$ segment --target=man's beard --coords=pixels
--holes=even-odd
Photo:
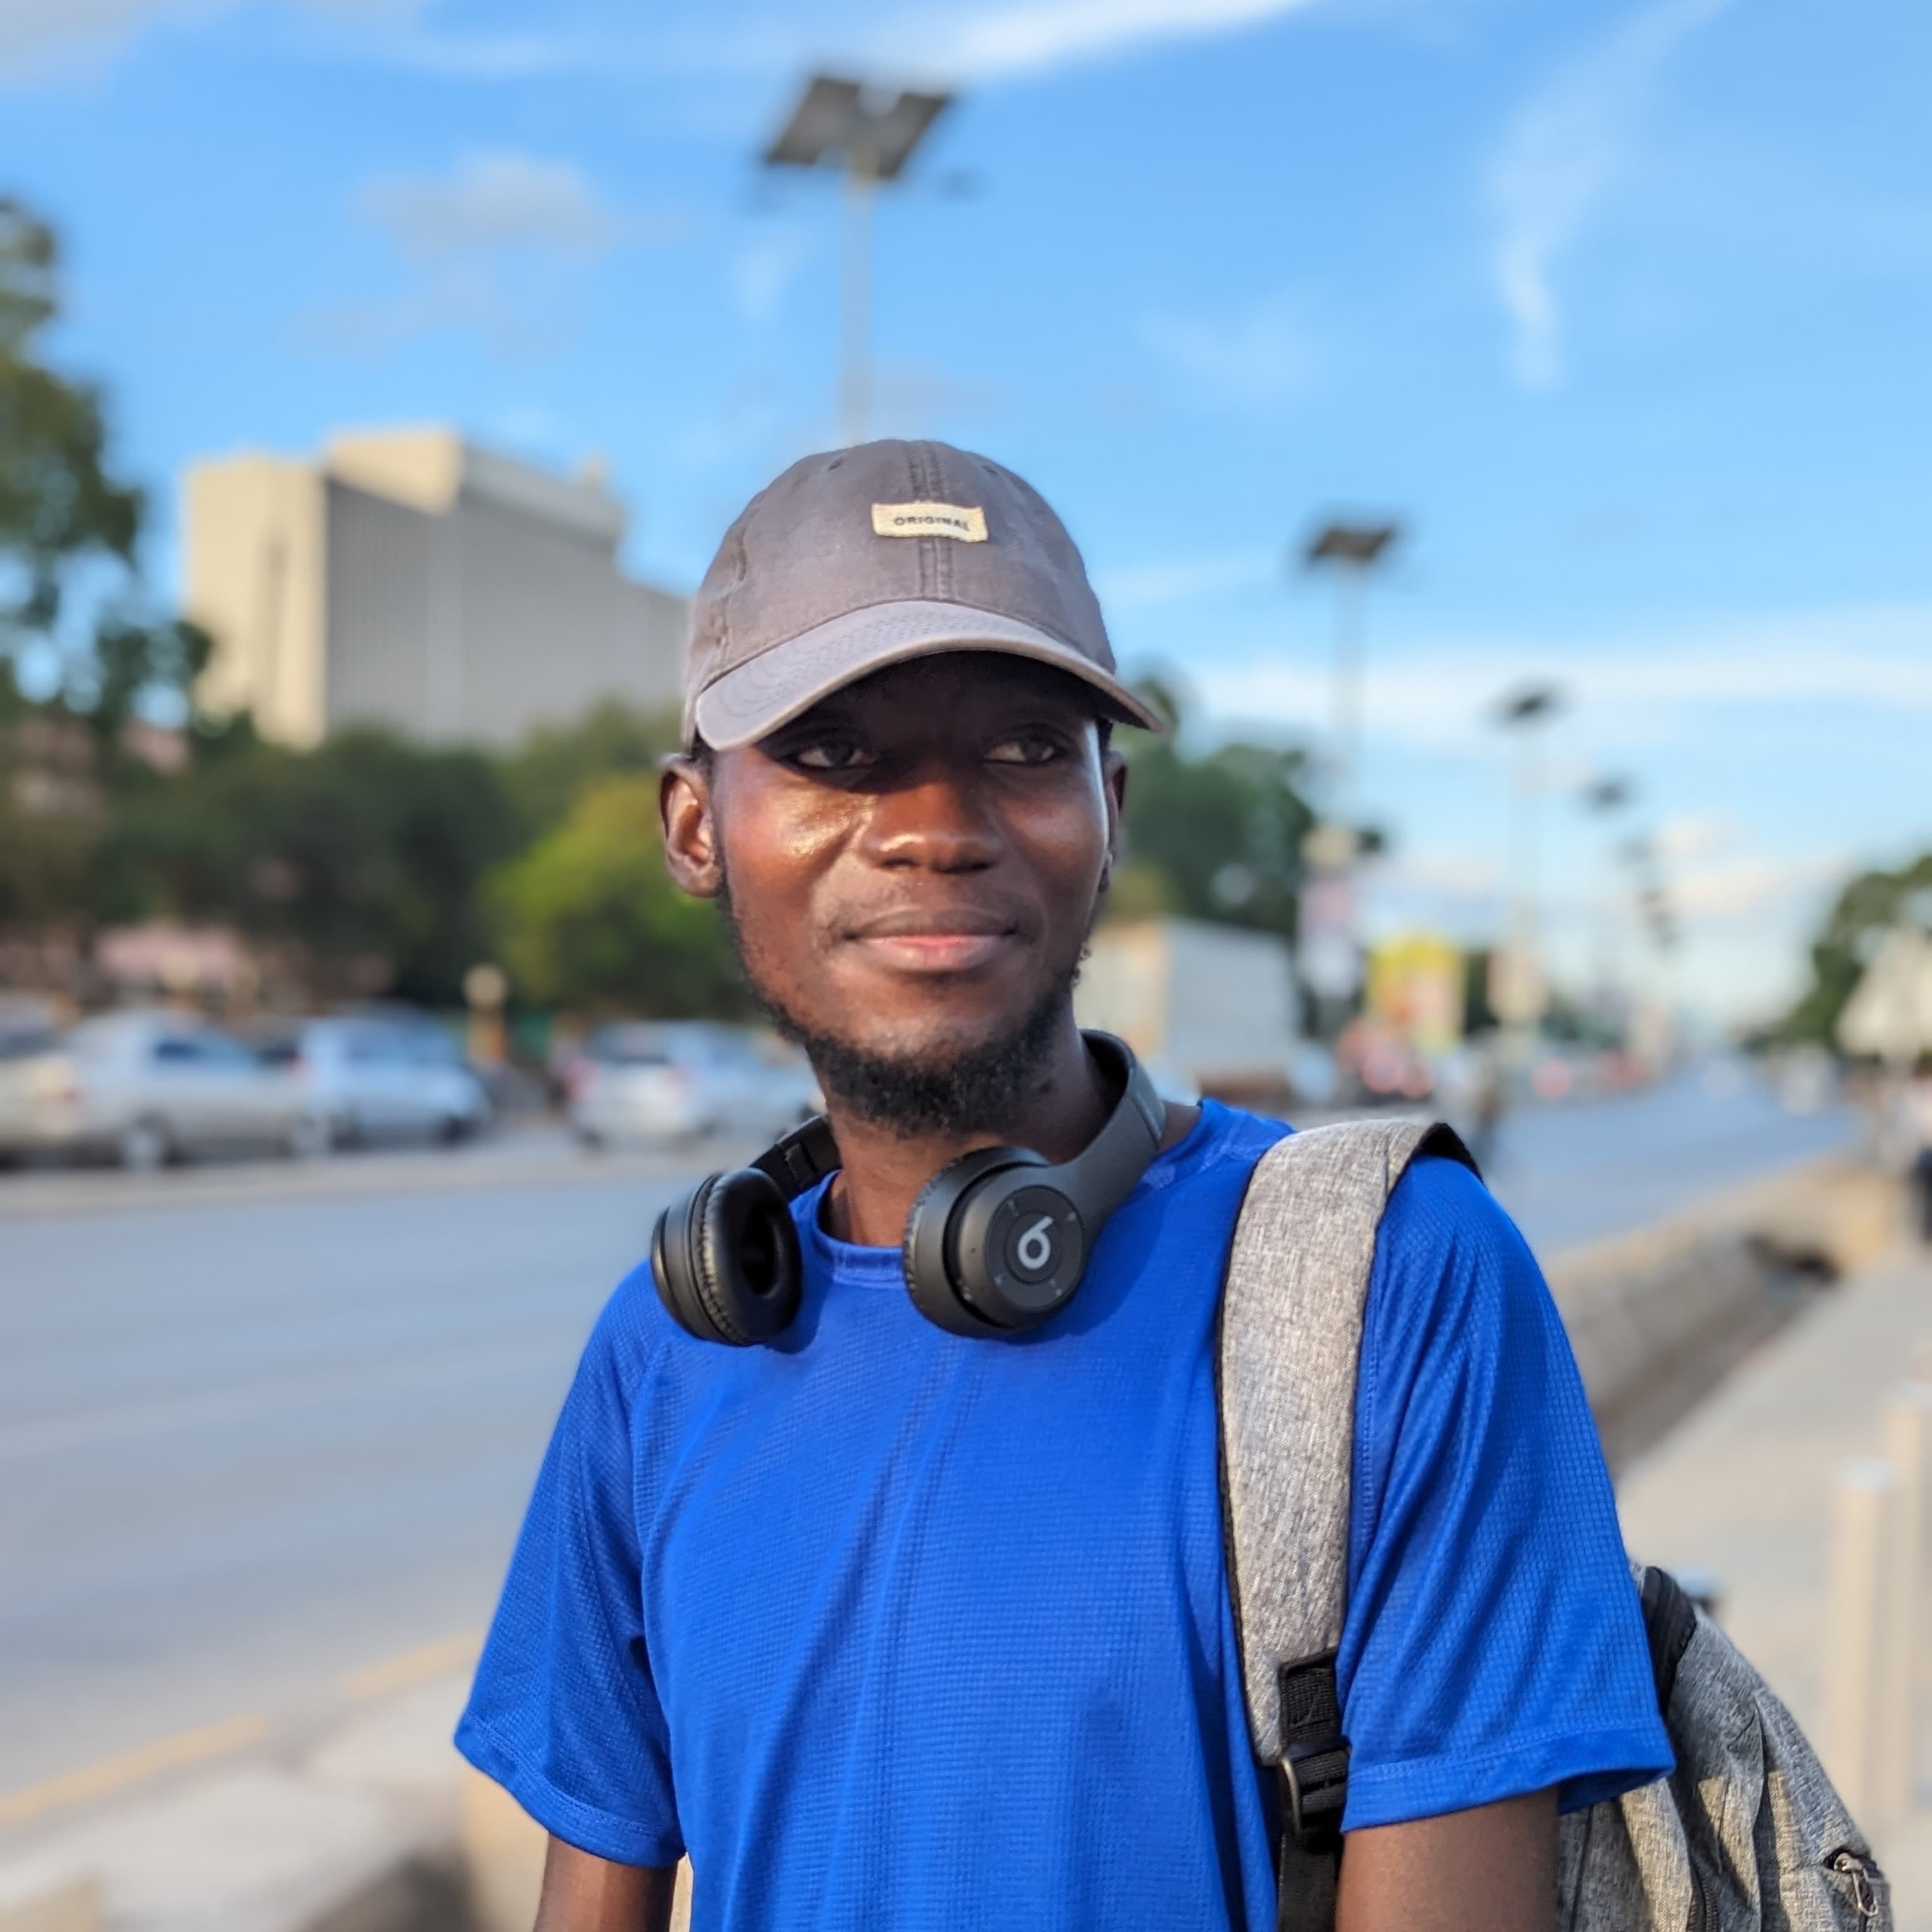
[[[995,1038],[948,1051],[943,1046],[916,1060],[877,1052],[814,1030],[785,1007],[761,982],[748,955],[726,884],[722,880],[716,900],[746,984],[777,1033],[804,1051],[830,1102],[857,1119],[904,1138],[1004,1132],[1017,1122],[1040,1085],[1051,1048],[1069,1010],[1085,945],[1018,1022]]]

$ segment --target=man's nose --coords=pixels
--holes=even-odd
[[[877,796],[862,843],[864,856],[881,866],[919,868],[945,872],[982,870],[998,861],[1003,843],[1000,826],[981,784],[957,771],[930,770]]]

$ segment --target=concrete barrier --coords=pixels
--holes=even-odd
[[[1893,1594],[1898,1552],[1899,1489],[1891,1466],[1883,1461],[1860,1457],[1842,1463],[1834,1498],[1828,1574],[1825,1720],[1820,1747],[1825,1767],[1850,1810],[1876,1834],[1896,1813],[1885,1788],[1888,1609]]]
[[[1687,1414],[1742,1354],[1781,1324],[1798,1303],[1793,1283],[1826,1281],[1861,1270],[1891,1242],[1900,1223],[1900,1193],[1894,1178],[1855,1162],[1834,1156],[1736,1190],[1663,1224],[1563,1252],[1546,1263],[1548,1276],[1612,1462],[1626,1461]]]
[[[59,1874],[34,1876],[22,1874],[10,1879],[0,1878],[0,1932],[100,1932],[102,1921],[100,1887],[97,1880],[89,1876]]]
[[[1896,1816],[1906,1816],[1918,1808],[1920,1792],[1919,1746],[1928,1681],[1924,1656],[1928,1493],[1932,1491],[1932,1385],[1917,1381],[1898,1385],[1888,1399],[1884,1410],[1884,1460],[1891,1468],[1898,1490],[1897,1555],[1890,1571],[1891,1594],[1884,1609],[1886,1691],[1880,1738],[1880,1772],[1886,1804]]]

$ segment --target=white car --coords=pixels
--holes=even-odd
[[[311,1018],[265,1047],[263,1058],[280,1066],[302,1095],[304,1107],[329,1145],[381,1141],[463,1141],[488,1127],[492,1112],[488,1093],[448,1032],[430,1019],[384,1016]]]
[[[592,1033],[566,1073],[569,1124],[580,1140],[592,1147],[622,1142],[663,1142],[694,1140],[722,1132],[772,1140],[810,1116],[820,1105],[816,1084],[803,1056],[770,1036],[720,1022],[666,1022],[611,1023]]]
[[[227,1033],[194,1018],[165,1013],[123,1013],[86,1020],[34,1051],[0,1060],[0,1153],[52,1152],[110,1154],[130,1169],[147,1170],[204,1151],[253,1147],[306,1154],[322,1145],[322,1125],[295,1083]]]

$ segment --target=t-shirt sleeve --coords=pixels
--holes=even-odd
[[[1479,1180],[1460,1163],[1425,1158],[1397,1185],[1384,1220],[1371,1280],[1358,1376],[1349,1555],[1349,1606],[1336,1670],[1352,1756],[1345,1829],[1442,1814],[1555,1786],[1563,1810],[1577,1808],[1648,1781],[1670,1768],[1671,1750],[1658,1712],[1638,1598],[1625,1562],[1608,1475],[1568,1342],[1540,1270],[1520,1235]]]
[[[635,1466],[624,1364],[637,1353],[624,1316],[626,1291],[620,1288],[592,1335],[548,1447],[455,1742],[470,1762],[508,1790],[531,1816],[555,1836],[614,1862],[656,1866],[674,1864],[683,1850],[670,1778],[668,1732],[645,1646],[634,1487]]]

